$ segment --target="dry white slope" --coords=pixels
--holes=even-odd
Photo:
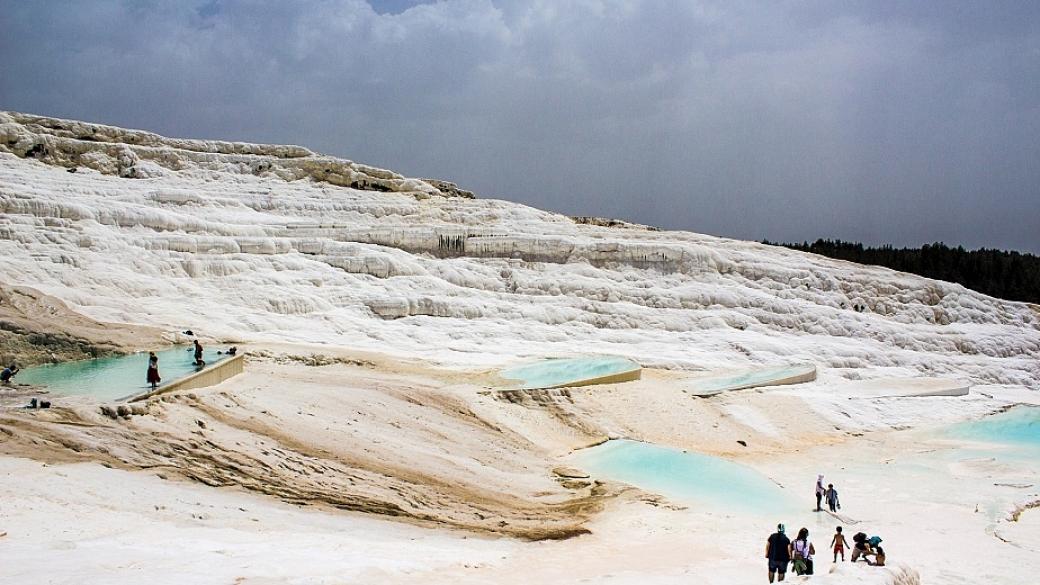
[[[808,362],[854,378],[859,368],[899,375],[957,375],[978,383],[1039,386],[1040,320],[1035,306],[990,298],[957,285],[768,246],[689,233],[657,231],[640,226],[600,227],[506,201],[467,198],[450,183],[414,179],[293,147],[170,139],[139,131],[7,112],[0,114],[0,246],[6,284],[37,287],[95,319],[195,330],[210,338],[318,342],[425,357],[451,364],[503,363],[519,357],[599,352],[631,356],[646,365],[689,369]]]

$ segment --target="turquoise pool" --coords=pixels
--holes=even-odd
[[[51,393],[65,395],[89,395],[102,400],[117,400],[149,390],[146,380],[149,353],[144,352],[124,356],[77,361],[29,367],[21,371],[15,379],[18,383],[29,383],[46,387]],[[163,386],[198,371],[194,364],[192,346],[180,346],[155,352],[159,359],[159,370]],[[215,350],[205,349],[204,356],[207,366],[221,361],[227,355],[217,355]]]
[[[1040,407],[1020,406],[1007,411],[978,420],[957,424],[949,429],[948,434],[954,437],[972,440],[1006,444],[1021,447],[1040,448]]]
[[[816,367],[811,366],[790,366],[756,369],[733,375],[714,377],[691,381],[690,385],[696,393],[703,395],[717,394],[726,391],[772,385],[794,377],[807,376],[814,373]]]
[[[596,476],[626,483],[648,491],[661,494],[673,500],[709,507],[734,508],[762,514],[791,513],[796,507],[785,490],[768,478],[749,467],[720,458],[631,440],[611,440],[601,445],[581,451],[573,455],[573,463]]]
[[[575,384],[582,381],[640,370],[639,364],[632,360],[623,357],[601,357],[551,359],[500,370],[499,375],[504,378],[517,381],[522,389],[536,389],[562,387]]]

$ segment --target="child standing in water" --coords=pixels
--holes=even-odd
[[[831,547],[832,545],[834,556],[834,562],[837,562],[839,552],[844,563],[844,551],[849,545],[842,533],[842,526],[836,526],[836,532],[832,540]]]

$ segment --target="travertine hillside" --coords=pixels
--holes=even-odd
[[[409,178],[381,169],[313,153],[306,148],[164,138],[147,132],[6,112],[0,116],[0,254],[4,259],[3,284],[36,288],[98,321],[146,324],[173,331],[190,328],[214,338],[326,342],[460,363],[497,363],[522,357],[593,352],[628,355],[648,365],[690,369],[807,360],[854,378],[861,367],[892,368],[905,373],[956,374],[980,383],[1039,384],[1040,322],[1036,307],[990,298],[955,285],[762,245],[682,232],[659,231],[632,224],[578,220],[504,201],[479,199],[448,182]]]

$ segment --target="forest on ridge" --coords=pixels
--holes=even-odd
[[[763,244],[776,245],[857,263],[877,265],[930,278],[958,283],[970,289],[998,298],[1040,304],[1040,257],[1032,254],[983,248],[969,251],[960,246],[952,248],[941,242],[925,245],[919,248],[895,248],[890,245],[866,248],[862,243],[819,239],[811,243],[780,243],[763,240]]]

